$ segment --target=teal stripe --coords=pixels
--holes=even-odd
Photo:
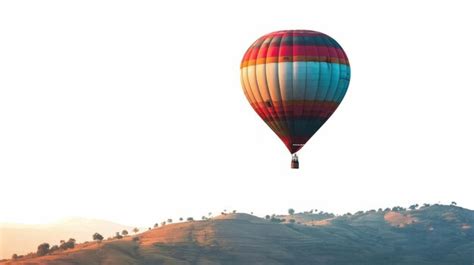
[[[325,118],[292,118],[290,120],[292,125],[289,129],[291,136],[300,137],[310,137],[328,120]],[[268,120],[264,121],[271,127],[276,123],[280,124],[285,122],[285,120]],[[283,135],[288,135],[283,131],[279,131]]]
[[[284,62],[278,63],[281,92],[285,95],[287,100],[307,100],[332,101],[341,102],[348,88],[350,76],[350,67],[344,64],[321,62]]]

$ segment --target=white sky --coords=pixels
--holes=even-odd
[[[42,223],[69,216],[77,216],[106,219],[127,224],[148,226],[167,217],[177,218],[235,209],[260,215],[285,212],[290,206],[299,211],[315,208],[337,213],[415,203],[456,201],[462,206],[473,209],[474,105],[473,71],[474,45],[472,5],[466,1],[395,1],[273,1],[266,1],[56,1],[0,1],[0,221]],[[290,170],[290,154],[276,136],[251,109],[240,87],[239,70],[241,57],[250,44],[263,34],[282,29],[309,29],[323,32],[335,38],[346,51],[352,66],[352,80],[343,103],[335,114],[300,152],[301,170]]]

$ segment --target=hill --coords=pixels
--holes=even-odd
[[[0,258],[10,258],[14,252],[20,254],[35,251],[40,242],[49,242],[51,245],[58,244],[60,240],[67,240],[70,238],[74,238],[79,242],[90,240],[93,233],[99,231],[108,236],[115,234],[116,231],[121,231],[128,228],[129,232],[132,227],[102,220],[79,218],[69,218],[50,224],[41,224],[37,225],[31,224],[14,224],[4,223],[0,224]]]
[[[320,214],[297,214],[290,216],[279,216],[272,221],[245,214],[229,214],[208,220],[172,224],[150,230],[133,237],[104,241],[100,243],[92,242],[78,245],[73,249],[65,251],[58,251],[42,257],[23,258],[15,261],[8,260],[0,263],[4,265],[30,264],[52,264],[57,265],[74,264],[78,265],[87,264],[137,264],[141,265],[156,264],[317,264],[356,264],[439,265],[443,264],[460,265],[472,264],[474,260],[474,211],[454,206],[436,205],[409,211],[402,209],[361,212],[351,215],[326,217],[322,220]],[[293,218],[295,223],[286,223]]]

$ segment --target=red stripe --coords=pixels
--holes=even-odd
[[[289,35],[294,36],[315,36],[322,35],[326,36],[326,35],[320,32],[307,30],[285,30],[281,31],[273,32],[263,36],[262,38],[267,38],[271,37],[284,36],[284,35],[289,36]]]
[[[273,102],[271,106],[268,105],[268,103],[257,103],[251,104],[253,108],[264,120],[270,119],[279,120],[277,119],[298,118],[329,118],[335,111],[340,103],[332,102],[310,101],[306,101],[304,102],[289,102],[284,106],[279,102]]]
[[[272,57],[295,56],[332,57],[347,60],[346,56],[342,49],[333,47],[325,46],[316,46],[294,45],[281,45],[283,46],[261,47],[250,48],[245,54],[243,58],[243,61],[253,60],[263,58]]]

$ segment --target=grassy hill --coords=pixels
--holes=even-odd
[[[88,265],[101,264],[105,265],[138,264],[142,265],[155,264],[308,264],[358,264],[437,265],[456,264],[469,265],[474,263],[474,211],[452,206],[435,205],[409,211],[403,209],[396,211],[367,211],[352,215],[336,216],[306,213],[287,216],[279,216],[272,221],[241,213],[223,215],[207,220],[172,224],[150,230],[137,235],[98,243],[94,242],[79,244],[73,249],[54,252],[42,257],[26,257],[13,261],[8,259],[0,264],[49,264],[60,265],[65,264]]]
[[[60,240],[67,240],[70,238],[74,238],[79,242],[90,240],[91,236],[94,232],[99,231],[105,235],[112,235],[117,231],[121,231],[124,229],[131,231],[132,227],[106,221],[100,220],[81,218],[69,218],[50,224],[42,224],[38,225],[30,224],[16,224],[0,223],[0,259],[3,257],[11,257],[13,253],[21,254],[36,251],[36,247],[43,242],[48,242],[52,245],[59,244]]]

